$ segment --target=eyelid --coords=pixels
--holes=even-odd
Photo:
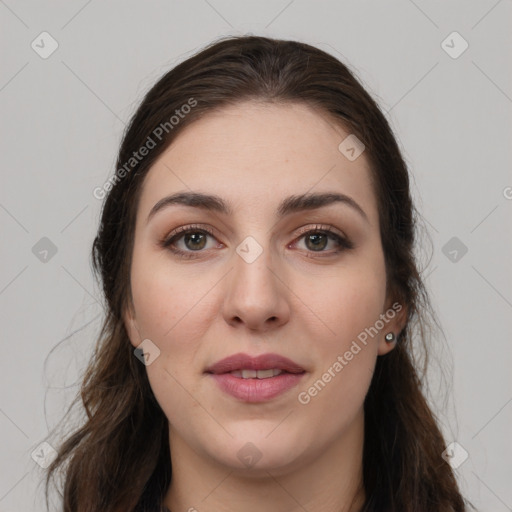
[[[300,236],[307,233],[311,231],[330,231],[339,236],[343,238],[347,239],[347,236],[341,231],[335,227],[329,224],[317,224],[313,226],[309,225],[305,226],[299,229],[296,236]]]

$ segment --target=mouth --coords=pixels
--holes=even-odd
[[[297,386],[304,375],[306,370],[293,361],[277,354],[266,354],[255,357],[244,354],[236,354],[215,363],[205,371],[219,386],[220,390],[242,402],[256,403],[268,401]]]

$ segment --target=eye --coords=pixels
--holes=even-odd
[[[174,231],[165,239],[160,244],[161,246],[170,250],[179,256],[185,258],[190,258],[194,257],[194,252],[199,252],[206,247],[208,237],[214,237],[214,233],[210,228],[194,225],[181,227]],[[186,248],[176,247],[181,240]]]
[[[317,226],[313,229],[309,229],[301,234],[298,240],[304,240],[306,251],[316,253],[322,253],[322,256],[331,256],[345,250],[353,248],[353,244],[350,240],[334,231],[331,226]],[[331,241],[335,248],[328,251],[325,250]]]

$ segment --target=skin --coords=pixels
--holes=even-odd
[[[395,347],[383,339],[387,332],[398,334],[403,327],[405,308],[360,350],[326,386],[305,405],[298,401],[298,394],[312,386],[352,344],[363,330],[371,326],[392,306],[395,298],[386,296],[386,275],[378,221],[378,212],[365,153],[351,163],[337,148],[349,132],[304,104],[273,104],[251,101],[221,109],[186,127],[147,173],[138,207],[131,275],[133,309],[126,312],[125,321],[133,347],[150,338],[161,353],[146,369],[153,392],[168,419],[173,478],[164,502],[171,511],[220,512],[238,510],[275,512],[312,510],[353,512],[359,510],[365,497],[361,489],[364,422],[363,402],[370,384],[377,358]],[[255,355],[274,352],[293,359],[307,371],[298,386],[265,403],[246,403],[222,392],[204,371],[208,365],[239,351]],[[367,220],[347,204],[336,203],[318,209],[293,213],[278,221],[275,208],[286,197],[305,193],[338,192],[350,196],[366,212]],[[160,199],[173,193],[190,191],[214,193],[232,204],[233,216],[182,205],[167,206],[147,221],[150,210]],[[212,227],[216,236],[206,235],[206,244],[181,238],[174,245],[194,256],[185,260],[158,244],[178,227],[192,224]],[[321,240],[319,253],[299,229],[330,225],[355,245],[337,253],[335,240]],[[264,252],[250,264],[236,253],[236,248],[247,236],[253,236]],[[252,467],[245,467],[236,454],[249,441],[262,456]]]

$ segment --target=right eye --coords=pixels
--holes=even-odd
[[[207,238],[210,236],[214,238],[213,232],[209,227],[189,226],[183,226],[172,232],[161,242],[161,246],[167,249],[181,257],[186,258],[191,258],[195,257],[194,252],[202,252],[207,243]],[[176,247],[179,242],[183,243],[185,247]]]

